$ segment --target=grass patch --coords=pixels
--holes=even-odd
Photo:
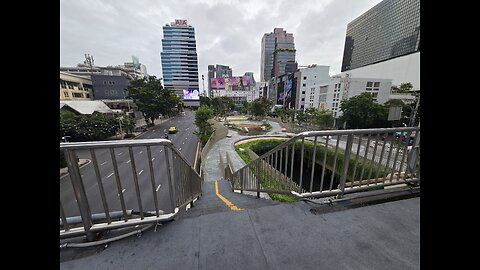
[[[246,164],[250,163],[251,161],[251,159],[248,153],[249,146],[246,145],[249,143],[244,143],[246,144],[235,145],[234,147],[239,156],[244,160]],[[243,150],[242,152],[240,149],[241,147]]]
[[[236,151],[239,155],[245,162],[247,164],[251,163],[251,159],[248,153],[248,149],[251,149],[252,146],[256,146],[260,143],[267,143],[270,147],[274,147],[287,139],[260,139],[258,140],[250,141],[245,143],[239,144],[234,146]],[[296,197],[291,195],[286,194],[268,193],[272,200],[275,200],[283,202],[296,202],[300,200]],[[252,170],[257,177],[260,175],[261,182],[263,187],[268,189],[269,188],[274,188],[272,182],[268,180],[272,178],[268,178],[265,174],[258,173],[256,171],[253,167]],[[282,183],[281,187],[282,189],[286,188]],[[240,151],[239,147],[245,150],[244,151]]]

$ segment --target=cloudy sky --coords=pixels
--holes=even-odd
[[[294,35],[296,51],[296,60],[299,65],[317,64],[330,66],[330,76],[340,72],[347,24],[360,15],[380,2],[381,0],[194,0],[80,0],[60,0],[60,66],[74,66],[84,61],[84,54],[94,55],[95,65],[99,66],[116,65],[131,61],[131,55],[137,56],[142,64],[146,65],[148,74],[162,77],[160,54],[161,50],[162,26],[177,19],[186,19],[195,29],[199,69],[199,79],[203,73],[207,77],[207,65],[212,64],[221,64],[231,66],[234,76],[239,76],[248,71],[254,72],[255,81],[260,79],[260,65],[261,39],[263,34],[272,32],[275,27],[281,28]]]

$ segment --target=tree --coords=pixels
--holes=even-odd
[[[215,97],[210,101],[211,107],[217,119],[220,116],[226,116],[227,112],[231,110],[235,107],[233,100],[231,97]]]
[[[136,125],[135,120],[130,115],[125,115],[121,120],[120,119],[123,130],[127,135],[133,133],[134,130]]]
[[[332,112],[328,110],[323,109],[321,110],[316,110],[315,114],[313,116],[313,120],[312,122],[317,125],[321,128],[331,127],[333,125],[334,119]]]
[[[287,120],[287,122],[290,121],[289,119],[291,119],[291,122],[294,122],[295,120],[295,110],[294,108],[290,108],[286,110]]]
[[[239,112],[243,114],[248,115],[251,109],[252,103],[252,102],[243,101],[243,107],[242,105],[239,109]]]
[[[139,109],[143,114],[147,123],[153,124],[155,119],[157,119],[161,114],[170,116],[177,112],[179,103],[181,102],[180,98],[171,90],[163,88],[161,81],[154,76],[149,76],[148,79],[144,78],[131,81],[129,86],[127,88],[128,94],[127,98],[132,98]]]
[[[386,107],[379,104],[374,101],[372,95],[369,93],[363,93],[346,100],[341,101],[341,109],[343,116],[339,119],[342,121],[346,121],[348,127],[353,128],[364,128],[387,127],[388,125],[387,119],[388,115],[388,110]]]
[[[195,124],[196,124],[198,128],[198,132],[195,132],[202,144],[203,145],[205,145],[208,140],[213,132],[214,131],[211,125],[211,124],[207,121],[213,117],[213,111],[210,107],[205,105],[201,105],[195,114]]]
[[[281,107],[281,108],[276,109],[276,111],[282,122],[286,122],[288,120],[287,111],[286,112],[285,108]]]
[[[119,124],[117,120],[112,118],[109,118],[102,114],[95,114],[91,115],[79,115],[72,118],[68,120],[61,122],[60,129],[61,137],[66,136],[70,136],[70,141],[86,141],[99,140],[107,138],[116,134],[119,127]]]
[[[396,92],[399,93],[410,93],[410,91],[413,87],[412,83],[408,82],[404,82],[406,83],[401,83],[399,87],[395,87]]]
[[[209,97],[201,96],[200,97],[200,105],[205,105],[210,106],[210,103],[211,99]]]
[[[304,110],[305,118],[305,122],[309,125],[313,123],[317,113],[318,113],[318,111],[317,109],[313,107],[310,107]]]
[[[266,115],[269,110],[270,112],[270,110],[272,106],[272,101],[264,97],[260,97],[260,98],[255,99],[252,104],[251,113],[257,118],[263,119]]]

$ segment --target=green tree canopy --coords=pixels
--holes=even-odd
[[[227,112],[231,110],[235,107],[233,100],[231,97],[216,97],[212,99],[211,98],[210,104],[216,117],[222,116],[226,116]]]
[[[60,126],[60,139],[64,136],[70,136],[69,141],[88,141],[105,139],[111,136],[115,135],[119,127],[119,124],[117,120],[113,118],[110,118],[102,114],[95,114],[91,115],[79,115],[64,121],[61,121]]]
[[[379,104],[374,101],[372,95],[369,93],[363,93],[346,100],[341,101],[341,108],[342,114],[341,121],[346,121],[349,128],[366,128],[387,127],[388,125],[387,116],[388,118],[388,109],[384,106]]]
[[[179,97],[171,90],[163,88],[161,81],[154,76],[150,76],[147,78],[143,78],[131,81],[127,89],[128,93],[128,98],[132,98],[139,109],[143,114],[147,123],[153,123],[161,114],[170,116],[178,111],[178,106],[181,101]]]
[[[198,132],[195,132],[202,144],[203,145],[205,145],[208,140],[213,132],[213,129],[211,125],[211,124],[207,121],[213,117],[213,111],[209,106],[205,105],[201,105],[195,114],[195,123],[198,128]]]
[[[264,97],[260,97],[260,98],[255,99],[252,104],[251,113],[256,117],[262,119],[266,116],[267,112],[270,111],[271,108],[273,103],[268,99]]]
[[[313,123],[321,128],[325,128],[330,127],[333,125],[334,119],[332,112],[329,110],[321,109],[323,110],[316,110],[315,114],[313,116]]]

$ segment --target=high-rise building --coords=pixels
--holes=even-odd
[[[197,58],[195,34],[194,27],[187,24],[187,20],[177,19],[169,25],[167,23],[163,28],[163,33],[161,59],[164,87],[173,90],[178,94],[183,95],[183,89],[195,89],[199,92],[198,69],[198,62]]]
[[[348,24],[347,28],[341,72],[346,71],[388,60],[420,51],[420,0],[384,0]]]
[[[208,94],[211,99],[213,96],[213,91],[211,85],[211,79],[214,78],[232,77],[232,70],[233,69],[228,66],[222,65],[217,65],[208,65]]]
[[[261,54],[260,81],[267,81],[271,78],[290,72],[294,72],[296,70],[297,66],[295,62],[295,51],[294,38],[292,33],[288,33],[282,28],[274,28],[273,33],[267,33],[262,37]]]

